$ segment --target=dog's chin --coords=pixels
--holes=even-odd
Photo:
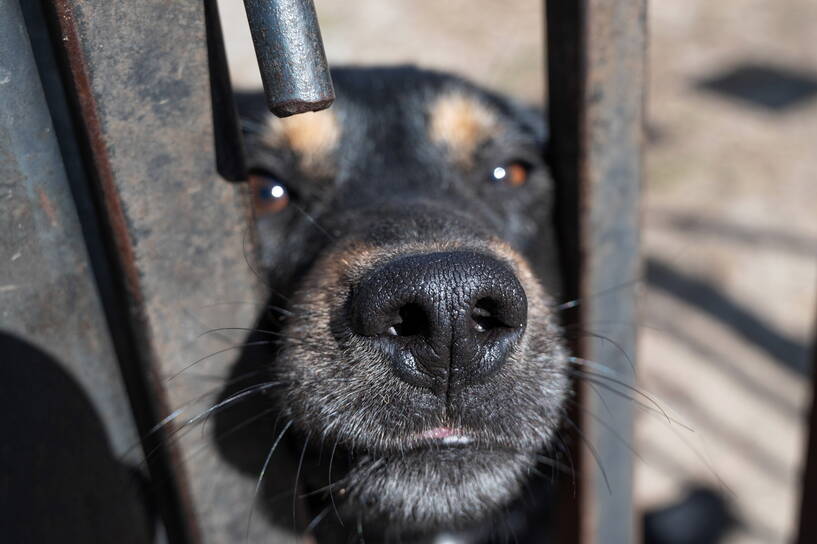
[[[437,529],[462,527],[485,518],[505,505],[519,492],[523,478],[535,463],[535,454],[501,449],[492,449],[461,442],[456,444],[449,442],[436,445],[417,447],[406,451],[381,454],[369,454],[358,456],[348,475],[348,503],[369,523],[410,531],[424,532]]]

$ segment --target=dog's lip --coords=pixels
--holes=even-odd
[[[419,437],[422,441],[449,446],[464,445],[468,445],[473,443],[474,439],[466,433],[461,430],[452,427],[438,426],[419,433]]]

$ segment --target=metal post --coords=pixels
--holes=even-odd
[[[106,249],[116,271],[114,278],[121,303],[123,348],[119,356],[128,357],[143,380],[140,398],[149,405],[135,407],[142,413],[141,434],[185,403],[213,392],[213,380],[226,379],[238,349],[204,360],[189,371],[207,375],[207,380],[188,379],[188,364],[224,349],[226,339],[200,333],[211,327],[251,327],[266,297],[252,268],[253,238],[248,235],[250,219],[246,184],[228,184],[216,174],[204,10],[201,1],[56,0],[43,3],[51,9],[62,56],[67,93],[73,98],[82,150],[97,198],[98,209],[109,236]],[[201,449],[200,433],[181,434],[158,447],[167,473],[154,478],[154,485],[166,485],[170,510],[176,503],[176,517],[167,517],[171,542],[232,542],[274,539],[276,534],[261,519],[254,523],[252,534],[229,514],[239,505],[252,505],[255,482],[236,473],[212,447]],[[189,406],[181,421],[197,412]],[[240,344],[243,338],[236,336],[226,344]],[[168,377],[181,374],[170,384]]]
[[[807,429],[808,437],[804,461],[804,474],[802,486],[802,493],[799,530],[797,544],[808,544],[817,542],[817,371],[817,333],[812,348],[813,361],[812,370],[812,381],[813,389],[811,410]]]
[[[35,345],[55,358],[89,395],[106,428],[114,452],[137,462],[142,458],[130,449],[138,435],[129,412],[120,374],[95,284],[87,252],[59,148],[18,2],[11,0],[0,0],[0,52],[8,53],[0,70],[0,161],[0,225],[3,235],[0,251],[0,334],[9,334]]]
[[[125,532],[136,542],[148,537],[154,529],[149,520],[140,516],[138,504],[130,500],[137,492],[132,483],[112,490],[106,462],[134,469],[145,459],[137,446],[139,434],[131,412],[112,337],[96,282],[75,199],[79,198],[68,178],[72,157],[63,154],[48,99],[31,43],[46,35],[44,25],[29,30],[18,0],[0,0],[0,231],[0,371],[0,397],[3,438],[0,445],[0,465],[5,473],[0,479],[0,502],[4,541],[26,541],[73,529],[83,532],[75,538],[116,538]],[[98,513],[84,520],[68,519],[65,511],[57,511],[49,521],[41,520],[43,510],[63,504],[65,500]],[[104,494],[111,490],[118,498],[108,511]],[[128,509],[121,518],[115,515],[119,504]],[[66,470],[49,472],[55,466]]]
[[[549,111],[552,138],[550,156],[558,186],[557,226],[561,234],[565,300],[577,300],[575,311],[566,317],[584,333],[573,347],[581,357],[604,364],[617,373],[616,378],[626,384],[634,383],[635,333],[634,283],[639,274],[639,197],[642,174],[642,135],[646,48],[645,0],[563,2],[547,0]],[[636,541],[632,496],[632,474],[633,406],[629,401],[601,388],[589,395],[585,382],[577,382],[579,407],[572,415],[579,421],[581,445],[578,449],[579,488],[574,510],[562,517],[572,526],[562,530],[564,541],[588,543],[627,543]],[[605,340],[587,336],[598,322],[620,324]]]
[[[325,109],[333,103],[335,97],[328,65],[326,60],[314,5],[312,0],[245,0],[246,10],[258,61],[268,106],[275,115],[283,117],[300,113]]]

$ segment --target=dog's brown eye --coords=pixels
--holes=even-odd
[[[265,173],[251,173],[249,177],[254,209],[257,214],[271,214],[278,213],[285,209],[289,203],[289,193],[283,183],[273,176]]]
[[[529,166],[521,161],[510,161],[495,167],[491,173],[491,180],[494,182],[507,184],[513,187],[518,187],[525,184],[527,180],[529,172]]]

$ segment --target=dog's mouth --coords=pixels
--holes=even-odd
[[[475,433],[469,432],[463,429],[450,426],[437,426],[418,433],[414,433],[407,438],[404,448],[404,450],[410,452],[431,449],[455,449],[474,448],[478,447],[478,443]]]
[[[459,429],[439,426],[420,433],[419,438],[436,445],[455,446],[469,445],[474,442],[474,438],[464,431]]]
[[[518,453],[533,452],[539,449],[528,444],[513,444],[508,439],[497,436],[488,429],[479,432],[459,427],[444,425],[430,427],[423,431],[406,433],[403,437],[394,437],[389,445],[377,444],[352,446],[350,450],[362,454],[378,457],[406,457],[414,454],[433,455],[435,451],[445,455],[447,451],[454,450],[461,453],[486,451],[499,452],[514,452]]]

